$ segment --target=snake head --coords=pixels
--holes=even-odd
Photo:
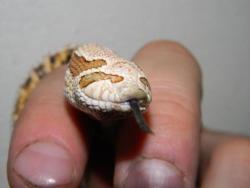
[[[143,71],[134,63],[121,58],[108,49],[93,45],[86,45],[81,47],[80,47],[73,52],[65,77],[65,94],[67,99],[77,108],[89,114],[98,118],[98,113],[100,115],[112,113],[116,115],[119,114],[123,115],[133,111],[134,113],[133,105],[131,105],[131,101],[136,102],[136,106],[140,112],[145,111],[152,99],[149,83]]]

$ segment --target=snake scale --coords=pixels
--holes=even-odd
[[[152,99],[152,97],[149,83],[144,73],[135,63],[122,58],[109,49],[96,44],[86,44],[73,48],[66,48],[56,53],[45,58],[43,62],[40,65],[33,69],[30,75],[20,89],[18,98],[16,102],[15,109],[13,113],[13,119],[16,121],[25,105],[29,96],[43,77],[62,65],[67,65],[67,69],[65,75],[65,87],[64,91],[66,99],[75,107],[78,109],[100,121],[120,119],[133,114],[139,127],[145,132],[151,132],[144,119],[142,113],[146,110]]]

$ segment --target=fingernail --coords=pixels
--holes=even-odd
[[[69,153],[63,147],[51,142],[37,142],[31,145],[30,145],[23,150],[17,157],[14,164],[14,170],[17,174],[24,182],[25,184],[30,185],[36,187],[54,187],[61,186],[72,183],[73,173],[73,163]]]
[[[183,176],[182,174],[176,167],[169,163],[161,160],[153,159],[146,159],[144,160],[138,161],[137,163],[132,166],[128,174],[129,174],[126,180],[125,181],[124,187],[127,188],[139,188],[137,187],[150,188],[152,187],[157,188],[182,188],[184,187]]]

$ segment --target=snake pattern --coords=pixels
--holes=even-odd
[[[146,110],[152,99],[150,87],[148,80],[143,72],[135,63],[122,58],[109,49],[96,44],[85,44],[74,48],[66,48],[56,53],[45,58],[43,62],[40,65],[33,69],[30,75],[20,89],[13,116],[14,121],[16,121],[25,105],[29,96],[43,77],[62,65],[67,65],[67,69],[65,75],[65,87],[64,91],[66,99],[75,107],[78,109],[100,121],[121,119],[133,114],[140,128],[146,132],[152,132],[144,120],[142,113]]]

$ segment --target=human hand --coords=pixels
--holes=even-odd
[[[235,187],[248,187],[250,183],[250,142],[249,138],[222,133],[218,133],[202,129],[200,108],[201,96],[201,75],[199,67],[196,61],[188,51],[178,43],[167,41],[156,41],[146,45],[135,55],[134,61],[140,65],[146,74],[152,87],[153,99],[148,111],[145,115],[147,121],[154,134],[145,134],[139,130],[132,119],[128,119],[115,126],[118,128],[116,134],[95,137],[92,131],[93,126],[98,128],[97,123],[67,104],[63,96],[64,78],[65,67],[60,68],[44,78],[29,98],[28,102],[15,126],[12,136],[10,147],[8,165],[8,176],[11,187],[78,187],[84,175],[88,174],[87,183],[88,187],[140,187],[161,187],[188,188],[195,187],[198,181],[200,187],[226,188]]]

